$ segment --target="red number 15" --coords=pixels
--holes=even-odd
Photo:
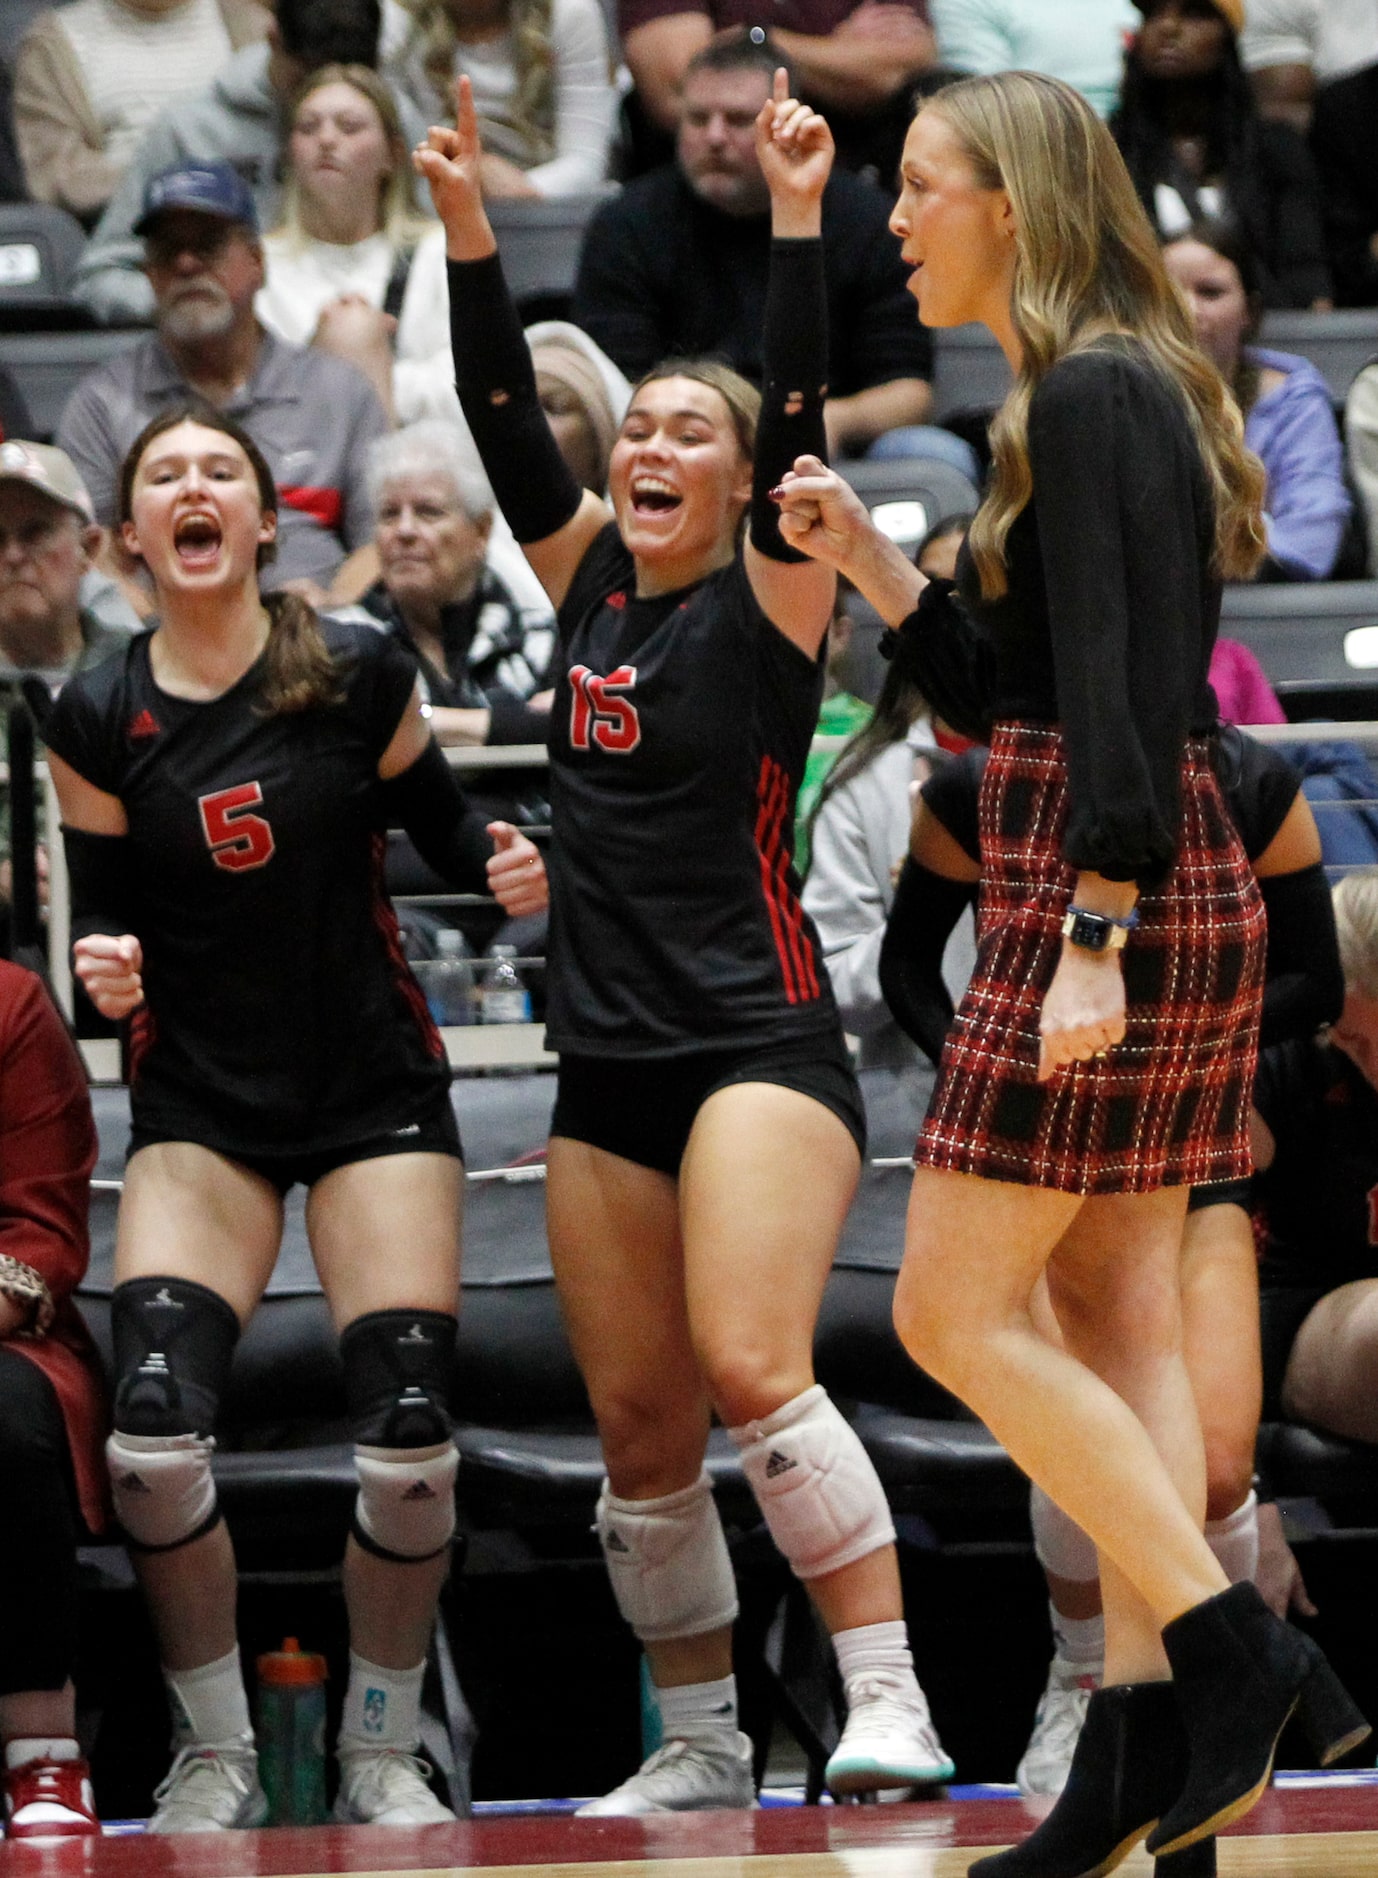
[[[268,820],[250,811],[264,800],[260,783],[250,782],[200,797],[198,803],[204,833],[216,865],[232,873],[264,866],[275,852],[275,841]]]

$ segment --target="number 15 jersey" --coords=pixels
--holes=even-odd
[[[442,1044],[404,958],[382,878],[383,834],[376,766],[403,716],[415,679],[415,664],[395,640],[366,626],[321,622],[339,672],[341,702],[297,713],[265,715],[259,701],[263,661],[214,701],[187,701],[160,690],[151,674],[148,633],[62,689],[46,734],[48,745],[92,785],[120,799],[128,818],[132,926],[143,947],[145,999],[131,1030],[131,1103],[135,1125],[239,1156],[317,1152],[391,1132],[427,1113],[450,1080]]]
[[[768,1043],[812,1031],[836,1030],[839,1022],[816,931],[801,906],[793,858],[793,808],[819,709],[824,671],[769,622],[754,598],[741,557],[686,591],[637,600],[634,562],[610,524],[585,552],[562,608],[550,742],[552,818],[550,976],[547,1023],[550,1047],[577,1055],[645,1057]]]

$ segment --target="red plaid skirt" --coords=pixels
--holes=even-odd
[[[1266,920],[1259,888],[1219,795],[1206,740],[1190,741],[1183,758],[1180,848],[1170,876],[1138,899],[1139,922],[1122,954],[1127,1002],[1126,1038],[1101,1060],[1065,1067],[1042,1085],[1036,1081],[1041,1006],[1059,956],[1061,927],[1076,876],[1061,855],[1067,808],[1067,780],[1061,733],[1052,727],[1015,722],[997,725],[979,799],[982,863],[976,966],[945,1046],[932,1099],[914,1154],[920,1165],[1091,1196],[1239,1179],[1251,1172],[1248,1127],[1264,966]]]

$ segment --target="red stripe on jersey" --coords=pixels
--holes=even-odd
[[[772,760],[766,755],[762,760],[758,784],[758,812],[755,830],[755,839],[760,859],[762,885],[787,999],[792,1004],[800,1001],[782,914],[777,898],[777,887],[773,856],[779,837],[779,818]]]
[[[424,995],[406,960],[396,915],[384,885],[386,837],[375,833],[372,842],[372,878],[371,912],[373,921],[383,940],[395,985],[410,1008],[429,1052],[433,1057],[442,1058],[445,1054],[444,1041],[432,1017]]]
[[[804,934],[802,907],[790,888],[787,877],[787,869],[792,859],[792,844],[788,838],[791,805],[789,783],[785,771],[777,763],[776,770],[779,803],[780,845],[777,866],[778,892],[787,923],[802,999],[816,999],[820,993],[810,945]]]
[[[127,1081],[131,1091],[135,1085],[143,1059],[157,1038],[157,1027],[156,1020],[145,1002],[137,1007],[131,1017],[128,1035],[128,1064]]]
[[[309,516],[323,527],[332,531],[337,531],[343,512],[343,495],[339,489],[332,487],[303,485],[299,486],[279,485],[278,495],[285,504]]]

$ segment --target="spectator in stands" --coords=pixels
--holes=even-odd
[[[1345,408],[1345,432],[1350,468],[1365,510],[1370,573],[1378,579],[1378,360],[1374,360],[1359,373],[1350,389]]]
[[[387,410],[406,423],[419,414],[418,402],[439,370],[450,379],[443,231],[417,211],[409,150],[391,88],[376,72],[363,65],[330,64],[311,76],[293,106],[279,226],[264,242],[265,280],[255,302],[259,321],[280,338],[337,352],[367,372]]]
[[[0,63],[0,202],[9,203],[23,202],[27,197],[28,192],[18,151],[13,119],[11,75],[6,64]]]
[[[1326,85],[1317,94],[1311,143],[1321,181],[1329,256],[1339,305],[1378,305],[1378,62]]]
[[[0,365],[0,440],[7,438],[21,438],[31,435],[34,427],[24,396],[11,372]]]
[[[0,662],[17,670],[43,673],[54,680],[99,662],[125,643],[126,635],[107,628],[82,606],[82,581],[101,540],[91,500],[72,462],[59,448],[11,439],[0,445]]]
[[[897,1025],[882,994],[878,960],[900,868],[908,849],[915,796],[941,756],[924,696],[901,665],[890,662],[874,714],[852,737],[827,773],[812,814],[803,906],[815,921],[845,1031],[861,1039],[861,1067],[904,1067],[918,1060],[912,1043]],[[968,515],[940,523],[924,540],[915,557],[921,572],[951,579],[957,550],[972,519]],[[973,960],[966,947],[966,969]]]
[[[937,63],[927,0],[770,0],[619,0],[618,17],[625,57],[635,83],[634,99],[645,124],[634,124],[647,163],[659,163],[670,155],[668,140],[679,127],[685,85],[700,53],[734,28],[748,31],[761,44],[768,32],[775,46],[774,63],[789,65],[802,96],[827,113],[843,163],[853,168],[872,167],[886,186],[895,172],[915,86]]]
[[[392,14],[402,32],[385,31],[384,58],[431,121],[448,122],[453,114],[453,84],[462,71],[471,78],[484,146],[484,192],[487,197],[549,198],[598,191],[606,178],[618,105],[604,13],[598,0],[405,0]]]
[[[106,1488],[101,1444],[105,1418],[99,1361],[71,1296],[88,1265],[88,1185],[97,1147],[84,1067],[39,977],[6,960],[0,962],[0,1470],[9,1540],[0,1550],[0,1737],[3,1742],[4,1830],[9,1839],[99,1836],[88,1767],[76,1738],[74,1687],[78,1616],[77,1544],[105,1522]]]
[[[1322,228],[1319,187],[1312,160],[1301,138],[1286,124],[1259,117],[1240,65],[1236,38],[1244,17],[1243,0],[1137,0],[1145,17],[1129,53],[1121,99],[1110,124],[1147,211],[1162,238],[1170,240],[1204,217],[1228,218],[1239,226],[1256,258],[1264,306],[1303,307],[1329,303],[1331,284]]]
[[[538,396],[562,455],[581,486],[601,494],[606,492],[611,451],[632,391],[627,379],[586,334],[568,322],[549,321],[526,329],[536,371]]]
[[[1287,122],[1304,135],[1311,127],[1313,104],[1328,86],[1378,61],[1378,12],[1369,0],[1248,0],[1245,23],[1240,38],[1240,57],[1262,114]]]
[[[754,146],[754,122],[770,94],[780,49],[742,33],[718,40],[694,56],[685,79],[676,161],[637,179],[596,214],[584,241],[572,317],[633,381],[667,356],[720,355],[752,382],[759,383],[766,283],[770,250],[768,192]],[[889,203],[875,186],[844,171],[834,171],[823,200],[823,233],[829,301],[830,388],[826,414],[831,452],[859,454],[887,430],[923,425],[931,405],[932,345],[917,323],[905,287],[907,275],[887,230]],[[969,474],[965,445],[943,432],[939,446]]]
[[[255,318],[254,301],[264,279],[253,194],[228,164],[173,168],[151,180],[136,229],[146,246],[146,268],[157,311],[157,332],[86,377],[72,394],[59,426],[59,440],[77,465],[91,493],[98,520],[109,527],[116,517],[118,464],[151,417],[194,394],[234,416],[247,428],[270,462],[279,492],[278,556],[267,582],[320,600],[347,554],[372,538],[372,512],[366,488],[366,449],[389,425],[373,389],[355,368],[314,348],[295,347],[267,332]]]
[[[1103,118],[1109,115],[1117,100],[1123,75],[1125,43],[1139,23],[1131,0],[930,0],[942,64],[965,74],[991,74],[1010,69],[1034,70],[1059,77],[1082,93]]]
[[[1296,1420],[1354,1439],[1378,1443],[1378,1271],[1373,1240],[1373,1193],[1378,1184],[1378,869],[1348,874],[1333,891],[1345,988],[1344,1011],[1327,1033],[1264,1051],[1256,1085],[1258,1190],[1268,1226],[1261,1270],[1265,1415]]]
[[[240,49],[263,39],[272,15],[256,0],[75,0],[38,15],[21,44],[13,78],[15,124],[30,196],[62,208],[89,224],[104,210],[128,162],[158,112],[203,89]]]
[[[1231,387],[1245,419],[1246,443],[1262,459],[1267,475],[1265,522],[1269,554],[1260,571],[1261,578],[1296,580],[1329,578],[1335,566],[1353,506],[1344,481],[1343,449],[1326,381],[1308,359],[1253,345],[1262,310],[1255,259],[1248,245],[1231,225],[1209,220],[1195,223],[1164,246],[1165,265],[1192,308],[1200,344]]]
[[[327,62],[377,64],[380,0],[275,0],[275,18],[265,41],[238,51],[211,86],[160,113],[136,150],[87,247],[73,284],[76,295],[102,322],[135,323],[153,318],[153,297],[143,270],[143,251],[134,231],[150,180],[170,168],[221,161],[229,163],[253,190],[260,226],[273,226],[277,219],[287,107],[311,72]],[[408,142],[418,139],[426,128],[414,106],[406,99],[398,99]]]
[[[552,617],[532,623],[485,559],[495,511],[492,493],[454,427],[432,419],[382,439],[370,451],[370,490],[376,513],[380,580],[363,596],[359,608],[403,642],[416,658],[435,736],[442,746],[545,742],[551,694],[543,687],[554,639]]]

